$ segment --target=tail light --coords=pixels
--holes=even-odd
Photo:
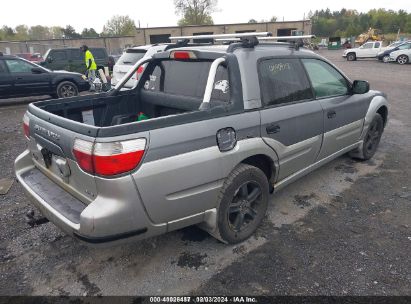
[[[73,149],[73,153],[80,167],[87,172],[103,176],[112,176],[128,172],[136,168],[139,164],[143,156],[145,150],[146,140],[143,138],[133,140],[103,143],[94,143],[76,138]]]
[[[138,81],[140,77],[144,70],[144,67],[143,66],[139,66],[136,73],[136,78]]]
[[[28,140],[29,138],[30,140],[30,135],[29,122],[30,120],[27,114],[25,113],[23,117],[23,128],[24,134]]]

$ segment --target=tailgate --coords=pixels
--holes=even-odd
[[[80,134],[58,126],[45,120],[39,118],[27,111],[30,122],[29,126],[30,134],[30,140],[28,146],[34,163],[36,167],[57,184],[78,199],[87,204],[91,202],[97,195],[96,185],[94,176],[85,172],[80,168],[75,160],[72,150],[74,140],[78,138],[90,141],[94,141],[93,137]]]

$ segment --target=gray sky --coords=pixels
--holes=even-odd
[[[129,15],[135,22],[138,27],[138,20],[142,27],[172,26],[177,24],[179,17],[175,15],[173,0],[124,0],[118,1],[96,0],[71,0],[67,1],[51,0],[30,1],[26,0],[15,1],[7,0],[1,2],[0,21],[0,26],[5,25],[14,27],[18,24],[52,26],[60,26],[64,27],[69,24],[75,27],[80,33],[84,27],[93,27],[97,32],[101,32],[104,24],[114,15]],[[252,18],[258,20],[269,19],[273,16],[277,16],[279,20],[299,20],[311,10],[330,8],[332,10],[338,10],[343,7],[365,12],[373,8],[382,8],[396,10],[403,9],[411,13],[411,0],[360,0],[326,1],[315,0],[295,1],[251,0],[252,1],[218,0],[219,11],[212,15],[215,23],[236,23],[247,22]],[[87,3],[93,3],[93,7],[89,8]]]

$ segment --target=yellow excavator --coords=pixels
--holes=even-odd
[[[384,37],[381,30],[372,28],[368,28],[370,29],[366,32],[361,34],[356,38],[355,43],[362,45],[368,41],[381,41],[385,38]]]

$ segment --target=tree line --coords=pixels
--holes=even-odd
[[[62,39],[90,38],[114,36],[121,36],[134,35],[136,26],[133,20],[128,16],[114,16],[103,26],[103,30],[100,34],[93,28],[84,28],[80,33],[76,31],[74,27],[68,24],[66,27],[54,26],[49,27],[40,25],[32,26],[30,27],[26,25],[19,25],[14,28],[5,25],[0,28],[0,40],[16,41],[37,40]]]
[[[339,11],[335,11],[331,12],[328,8],[324,10],[317,10],[313,13],[311,11],[308,15],[312,22],[312,33],[321,37],[338,36],[345,37],[356,36],[368,30],[370,27],[381,30],[384,34],[393,33],[397,33],[399,29],[401,33],[411,33],[411,14],[403,10],[396,11],[383,9],[373,9],[365,13],[359,13],[358,11],[344,8]]]

